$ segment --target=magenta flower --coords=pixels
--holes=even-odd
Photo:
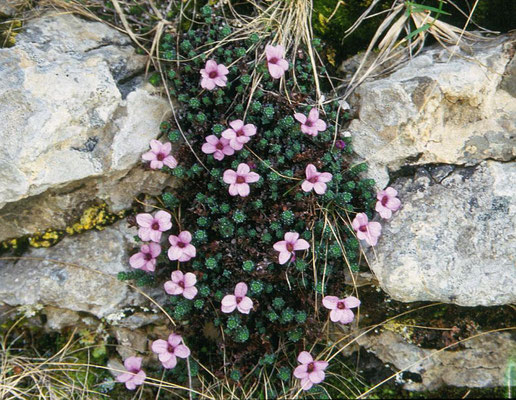
[[[117,376],[116,379],[119,382],[125,383],[126,388],[130,390],[136,389],[136,386],[143,384],[146,377],[145,372],[141,369],[142,359],[141,357],[136,357],[132,356],[127,358],[124,362],[125,367],[128,372],[123,373]]]
[[[150,213],[145,213],[137,214],[136,219],[139,226],[138,235],[142,241],[151,241],[158,242],[161,240],[162,232],[169,230],[172,226],[171,220],[171,216],[168,212],[160,210],[156,213],[154,217]]]
[[[165,165],[172,169],[177,167],[177,160],[170,154],[171,150],[171,143],[168,142],[163,144],[157,140],[151,140],[150,143],[151,151],[147,152],[142,155],[142,159],[150,162],[150,168],[155,169],[161,169]]]
[[[191,243],[192,237],[189,231],[181,231],[178,236],[172,235],[169,236],[169,241],[171,245],[168,251],[168,256],[171,261],[177,260],[180,262],[187,262],[192,258],[196,257],[196,249]]]
[[[301,130],[302,132],[311,136],[317,136],[319,131],[324,131],[327,127],[326,123],[321,119],[319,119],[319,112],[316,108],[312,108],[309,113],[308,118],[302,113],[295,113],[294,115],[295,119],[301,123]]]
[[[180,343],[183,341],[181,336],[174,333],[169,335],[167,342],[166,340],[160,339],[153,341],[151,348],[154,353],[158,354],[158,357],[162,364],[165,369],[170,369],[174,368],[177,364],[177,357],[181,358],[185,358],[189,357],[191,353],[189,348],[185,345]]]
[[[380,223],[376,222],[369,222],[366,213],[358,213],[352,222],[352,226],[356,232],[358,240],[365,240],[369,245],[374,246],[377,244],[378,239],[381,234],[381,227]]]
[[[284,58],[285,48],[281,45],[273,46],[268,44],[265,49],[268,69],[270,74],[274,79],[278,79],[282,77],[289,67],[289,62]]]
[[[228,139],[230,145],[233,149],[238,151],[242,149],[244,144],[248,142],[251,136],[255,135],[257,130],[256,126],[252,124],[246,124],[245,126],[242,120],[238,119],[231,122],[228,124],[232,127],[222,132],[222,137]]]
[[[294,376],[301,380],[301,388],[304,390],[309,390],[314,384],[318,384],[322,382],[325,378],[325,374],[324,370],[328,367],[328,362],[324,361],[314,361],[313,357],[306,351],[302,351],[299,355],[297,359],[300,364],[294,371]]]
[[[248,315],[253,306],[253,302],[250,298],[246,296],[248,289],[247,285],[243,282],[241,282],[236,285],[234,292],[234,295],[226,295],[222,300],[222,304],[221,308],[222,312],[227,313],[232,313],[236,308],[242,313]]]
[[[227,155],[234,155],[234,149],[230,145],[230,141],[224,137],[220,138],[214,135],[210,135],[206,137],[206,143],[204,143],[201,149],[205,154],[213,154],[214,158],[219,161],[223,159]]]
[[[238,167],[236,172],[230,169],[226,170],[223,175],[223,181],[229,185],[229,194],[232,196],[240,195],[242,197],[248,196],[250,192],[250,188],[248,183],[252,183],[256,182],[261,178],[258,174],[254,172],[250,172],[250,167],[244,163],[240,163]]]
[[[151,272],[155,271],[156,259],[161,252],[161,247],[159,244],[150,242],[152,243],[144,244],[142,245],[139,252],[131,256],[129,261],[131,267],[136,269],[140,269],[147,272]]]
[[[317,171],[316,167],[312,164],[308,164],[305,171],[306,177],[302,184],[302,190],[306,192],[313,190],[318,194],[323,194],[326,192],[327,188],[326,182],[330,182],[332,178],[332,174],[327,172],[322,173]]]
[[[393,187],[389,187],[384,190],[378,192],[377,197],[378,200],[376,204],[375,210],[379,213],[382,218],[387,219],[392,218],[392,213],[398,210],[401,205],[401,201],[396,197],[398,193]]]
[[[325,296],[322,301],[323,305],[328,309],[331,310],[330,315],[331,321],[335,322],[339,322],[342,324],[347,324],[352,322],[354,318],[354,315],[350,308],[355,308],[360,305],[360,301],[355,297],[351,296],[341,299],[335,296]]]
[[[284,236],[284,240],[276,242],[273,246],[275,250],[279,252],[279,263],[284,264],[288,262],[293,256],[292,261],[296,260],[295,259],[295,251],[300,250],[305,250],[310,247],[309,243],[303,239],[299,239],[299,234],[295,232],[287,232]]]
[[[206,63],[205,68],[200,70],[202,78],[201,83],[201,87],[209,90],[213,90],[217,86],[222,87],[226,86],[227,80],[227,75],[230,71],[222,64],[218,64],[213,60],[208,60]]]
[[[167,293],[171,295],[182,295],[186,298],[190,300],[194,298],[197,294],[198,290],[195,286],[197,280],[194,274],[189,272],[185,274],[178,270],[172,272],[171,277],[172,280],[164,283],[164,288]]]

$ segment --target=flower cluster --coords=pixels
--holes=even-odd
[[[199,44],[195,29],[180,41],[180,48],[193,63],[178,63],[179,73],[171,69],[166,72],[171,81],[170,92],[183,105],[178,118],[182,121],[182,133],[173,127],[174,121],[162,125],[162,130],[174,144],[183,135],[190,142],[174,152],[180,162],[165,161],[172,149],[167,143],[158,149],[155,142],[143,160],[178,178],[186,178],[177,193],[163,193],[159,212],[137,214],[138,236],[143,242],[138,252],[130,257],[130,265],[141,275],[152,276],[168,296],[166,308],[181,325],[181,334],[188,338],[188,343],[203,362],[222,361],[222,355],[197,334],[210,325],[233,340],[225,343],[225,354],[245,375],[253,365],[272,365],[277,350],[273,346],[265,356],[254,349],[264,341],[285,343],[298,354],[300,340],[313,341],[317,336],[317,322],[310,315],[316,296],[306,296],[307,287],[323,295],[322,305],[330,310],[329,319],[346,325],[354,320],[352,309],[359,306],[360,301],[354,297],[323,296],[340,292],[342,251],[346,251],[353,270],[358,269],[359,239],[373,238],[374,224],[367,220],[365,231],[358,224],[356,238],[346,232],[339,247],[325,222],[315,218],[314,209],[333,207],[352,213],[371,215],[372,184],[357,177],[364,170],[362,165],[350,167],[344,156],[352,152],[350,138],[333,139],[338,104],[316,104],[308,98],[291,106],[284,105],[273,92],[278,85],[285,85],[299,98],[314,88],[311,66],[300,57],[286,58],[282,45],[260,47],[264,55],[255,62],[245,58],[246,51],[237,42],[213,52],[207,60],[194,51],[193,44]],[[151,345],[165,369],[181,370],[184,366],[176,359],[189,357],[190,351],[175,332],[166,340],[158,339]],[[307,390],[325,379],[326,361],[316,360],[307,352],[301,352],[294,376],[300,380],[302,389]],[[321,279],[319,271],[306,273],[311,263],[304,260],[306,256],[317,259],[328,257],[325,272],[332,279]],[[175,52],[175,42],[165,37],[160,49],[164,57],[180,57]],[[209,21],[203,32],[218,41],[227,29],[210,29]],[[379,203],[393,212],[394,203],[378,198]],[[296,70],[297,80],[288,79],[290,67]],[[251,81],[253,85],[253,98],[245,97]],[[290,362],[284,359],[281,380],[286,380],[285,368]],[[240,375],[236,369],[230,378],[237,381]],[[254,88],[256,76],[265,78]],[[160,271],[167,264],[173,271]],[[189,147],[198,153],[194,156],[188,151]],[[247,43],[258,48],[250,39]],[[160,159],[163,164],[151,163]],[[172,213],[177,223],[172,224]]]

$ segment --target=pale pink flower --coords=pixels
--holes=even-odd
[[[181,231],[178,236],[172,235],[169,236],[169,242],[171,246],[168,251],[168,256],[171,261],[177,260],[180,262],[187,262],[192,258],[196,257],[196,249],[191,243],[192,237],[189,231]]]
[[[131,267],[136,269],[140,269],[147,272],[151,272],[155,271],[156,259],[161,252],[161,248],[159,244],[150,242],[152,243],[144,244],[142,245],[139,252],[131,256],[129,261]]]
[[[250,172],[250,167],[244,163],[240,163],[238,167],[236,172],[230,169],[226,170],[223,175],[223,181],[229,185],[229,194],[232,196],[240,195],[242,197],[248,196],[250,192],[250,188],[248,183],[252,183],[256,182],[261,178],[258,174],[254,172]]]
[[[214,158],[219,161],[223,159],[227,155],[233,155],[235,151],[230,145],[230,141],[223,137],[219,138],[214,135],[210,135],[206,137],[206,143],[204,143],[201,149],[205,154],[213,154]]]
[[[318,172],[316,167],[312,164],[308,164],[305,171],[306,177],[302,184],[302,190],[306,192],[313,190],[318,194],[323,194],[326,192],[327,188],[326,182],[330,182],[332,178],[332,174],[327,172]]]
[[[171,150],[171,143],[169,142],[163,144],[157,140],[151,140],[150,143],[151,151],[147,152],[142,155],[142,159],[150,162],[150,168],[155,169],[161,169],[165,165],[172,169],[177,167],[178,164],[176,159],[170,154]]]
[[[301,130],[302,132],[311,136],[317,136],[319,131],[324,131],[327,127],[326,123],[321,119],[319,119],[319,112],[316,108],[312,108],[309,113],[308,118],[302,113],[295,113],[294,115],[295,119],[301,123]]]
[[[381,227],[380,223],[376,222],[369,222],[366,213],[358,213],[352,222],[352,226],[356,232],[358,240],[365,240],[369,245],[374,246],[377,244],[378,239],[381,234]]]
[[[273,246],[275,250],[279,252],[279,264],[286,264],[293,256],[293,260],[295,260],[295,251],[308,249],[310,246],[308,242],[303,239],[299,239],[299,234],[295,232],[287,232],[284,236],[284,240],[276,242]]]
[[[182,295],[186,298],[190,300],[194,298],[197,294],[198,290],[195,286],[196,282],[197,282],[195,274],[189,272],[185,274],[178,270],[172,272],[171,277],[172,280],[164,283],[164,288],[167,293],[171,295]]]
[[[162,232],[169,230],[172,226],[171,219],[171,215],[165,211],[161,210],[156,213],[154,217],[150,213],[145,213],[137,214],[136,219],[139,226],[138,235],[142,241],[151,241],[158,242],[161,240]]]
[[[325,374],[324,370],[329,366],[328,362],[324,361],[314,361],[313,357],[306,351],[302,351],[298,356],[297,360],[300,364],[294,371],[294,376],[301,380],[301,388],[304,390],[309,390],[314,384],[318,384],[322,382],[325,378]]]
[[[243,282],[241,282],[236,285],[234,292],[234,295],[226,295],[222,300],[222,304],[221,308],[222,312],[226,313],[230,313],[236,309],[242,313],[248,315],[253,306],[253,302],[250,298],[246,296],[248,289],[247,285]]]
[[[222,64],[218,64],[213,60],[208,60],[206,63],[205,68],[200,70],[202,78],[201,83],[201,87],[209,90],[213,90],[217,86],[222,87],[226,86],[227,80],[227,75],[230,71]]]
[[[360,301],[355,297],[351,296],[341,299],[335,296],[325,296],[322,301],[323,305],[328,309],[331,310],[330,315],[331,321],[335,322],[339,322],[342,324],[347,324],[352,322],[354,318],[354,315],[350,308],[355,308],[360,305]]]
[[[136,389],[136,386],[143,384],[146,377],[145,372],[141,369],[142,359],[143,358],[139,357],[132,356],[127,358],[124,362],[124,366],[128,372],[123,373],[117,376],[116,379],[119,382],[125,383],[126,388],[130,390]]]
[[[245,143],[249,141],[251,136],[255,135],[257,130],[256,126],[252,124],[246,124],[245,126],[242,120],[238,119],[231,122],[228,124],[232,127],[222,132],[222,137],[228,139],[230,145],[233,149],[238,151],[242,149]]]
[[[396,197],[398,193],[393,187],[389,187],[384,190],[378,192],[377,197],[378,200],[376,204],[375,210],[379,213],[382,218],[387,219],[392,218],[392,213],[398,210],[401,205],[401,201]]]
[[[278,79],[282,77],[289,67],[289,63],[284,57],[285,50],[283,46],[279,45],[273,46],[268,44],[265,49],[268,69],[270,74],[274,79]]]
[[[181,358],[185,358],[189,357],[191,353],[189,348],[185,345],[181,343],[183,338],[177,334],[173,333],[169,335],[167,342],[166,340],[160,339],[153,341],[151,348],[154,353],[158,354],[158,357],[162,364],[164,368],[169,369],[174,368],[177,364],[177,357]]]

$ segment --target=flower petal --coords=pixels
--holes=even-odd
[[[223,175],[223,181],[227,184],[233,184],[235,183],[237,178],[237,173],[233,170],[229,169],[225,171]]]
[[[339,301],[339,298],[335,296],[325,296],[322,301],[324,307],[328,309],[333,310],[337,308],[337,305]]]
[[[305,364],[301,364],[295,368],[293,375],[297,378],[300,379],[302,379],[308,376],[307,369],[307,365]]]
[[[243,282],[239,282],[236,286],[234,292],[235,296],[242,297],[246,296],[248,289],[247,285]]]
[[[178,357],[182,358],[186,358],[190,356],[191,353],[189,348],[187,346],[180,344],[182,345],[178,345],[174,350],[174,354]]]
[[[139,226],[145,228],[150,228],[154,220],[154,219],[151,214],[147,213],[136,214],[136,220]]]
[[[306,351],[302,351],[299,355],[298,354],[297,361],[302,364],[307,364],[311,362],[313,362],[313,358],[310,353]]]
[[[253,300],[246,296],[238,303],[237,307],[241,313],[248,314],[253,307]]]
[[[141,369],[142,359],[143,358],[139,357],[132,356],[127,358],[124,362],[124,364],[125,368],[129,371],[136,371]]]
[[[308,242],[306,240],[302,239],[298,239],[295,243],[294,246],[294,250],[305,250],[309,248],[310,246]]]
[[[292,255],[292,253],[291,253],[287,251],[283,252],[280,252],[279,254],[279,258],[278,260],[279,264],[283,265],[283,264],[287,263],[290,259]]]
[[[349,296],[344,299],[344,303],[347,308],[354,308],[359,307],[359,306],[361,303],[359,299],[353,296]]]
[[[183,290],[183,296],[189,300],[194,299],[198,292],[198,289],[194,286],[190,286],[192,287],[188,287]]]
[[[241,183],[243,184],[236,184],[238,193],[241,197],[245,197],[248,196],[250,192],[250,188],[248,184],[246,183]]]
[[[302,124],[305,124],[307,119],[307,118],[304,114],[300,113],[295,113],[294,116],[294,118]]]
[[[151,348],[153,352],[159,354],[167,351],[168,347],[168,342],[162,339],[159,339],[152,342]]]

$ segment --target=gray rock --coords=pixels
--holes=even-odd
[[[169,104],[148,84],[144,84],[141,77],[146,61],[145,57],[137,55],[128,38],[105,24],[86,21],[69,14],[54,16],[47,16],[28,21],[19,35],[15,47],[0,49],[0,138],[3,144],[0,149],[0,240],[52,228],[62,228],[77,216],[83,203],[94,200],[105,200],[115,211],[127,207],[139,192],[157,193],[167,184],[168,176],[158,171],[144,173],[139,165],[141,154],[149,149],[149,141],[159,135],[159,123],[169,114]]]
[[[515,35],[509,34],[492,40],[471,45],[470,54],[463,53],[459,48],[454,56],[440,47],[427,50],[389,76],[362,84],[350,100],[354,107],[359,109],[359,117],[351,122],[349,129],[353,137],[353,146],[356,153],[369,164],[369,175],[377,181],[378,187],[383,188],[389,183],[389,172],[396,171],[406,165],[422,165],[430,163],[453,164],[471,166],[487,159],[506,161],[516,158],[516,103],[514,99],[514,59]]]
[[[477,388],[495,387],[506,385],[505,375],[511,355],[516,347],[516,343],[510,333],[495,333],[485,334],[463,342],[463,348],[459,349],[439,351],[432,349],[424,349],[405,341],[401,335],[388,331],[384,331],[376,335],[362,336],[358,338],[358,343],[374,354],[384,362],[394,366],[399,370],[407,371],[421,375],[422,381],[421,383],[410,381],[404,382],[404,387],[409,390],[434,390],[444,385],[449,386]]]
[[[383,227],[383,232],[375,251],[369,258],[371,268],[377,277],[382,288],[397,300],[406,302],[417,301],[438,301],[466,306],[484,306],[508,304],[516,302],[516,183],[516,162],[505,163],[486,161],[475,167],[457,167],[450,173],[450,165],[437,169],[418,168],[414,176],[400,178],[391,185],[398,190],[403,207]]]
[[[54,247],[47,249],[32,249],[19,260],[0,260],[0,302],[12,306],[37,304],[79,312],[87,312],[99,318],[108,318],[126,307],[147,304],[146,300],[117,278],[119,272],[129,270],[129,249],[134,246],[132,239],[136,229],[128,229],[126,221],[121,221],[101,231],[92,231],[76,236],[66,237]]]
[[[9,17],[14,15],[16,11],[16,6],[18,5],[19,1],[20,0],[0,0],[0,17],[3,16]]]

